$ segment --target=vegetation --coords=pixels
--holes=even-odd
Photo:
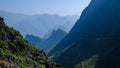
[[[51,67],[53,68],[57,66],[51,64],[53,63],[47,59],[46,56],[45,52],[36,48],[36,47],[30,44],[25,40],[24,39],[20,34],[19,31],[14,30],[14,28],[11,28],[5,25],[4,20],[5,19],[0,18],[0,59],[1,57],[0,62],[0,68],[36,68],[35,66],[37,66],[37,68],[51,68]]]
[[[81,62],[79,63],[81,64],[78,64],[74,67],[77,68],[95,68],[95,65],[98,59],[98,56],[96,55],[88,59]]]

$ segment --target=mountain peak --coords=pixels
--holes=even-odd
[[[50,36],[51,37],[44,39],[46,38],[41,38],[37,36],[33,35],[31,35],[27,34],[25,38],[27,41],[35,45],[37,46],[35,47],[41,48],[46,51],[50,49],[54,46],[60,41],[62,40],[60,39],[63,39],[67,34],[64,30],[60,29],[56,29],[58,30],[53,30]]]
[[[120,4],[120,0],[92,0],[88,7],[83,11],[81,16],[67,36],[59,43],[54,48],[51,52],[58,52],[58,53],[54,58],[55,61],[62,64],[66,68],[74,68],[75,64],[79,63],[82,65],[79,67],[84,66],[81,68],[88,68],[86,67],[95,68],[119,68],[120,66],[120,64],[117,62],[120,62],[120,42]],[[97,55],[100,58],[91,58]],[[98,61],[94,60],[97,59],[98,59]],[[73,61],[75,62],[70,62]],[[90,67],[93,66],[95,67]],[[94,63],[95,61],[95,65]],[[56,50],[58,51],[55,51]],[[88,61],[85,61],[86,60]],[[86,62],[83,62],[84,61]]]

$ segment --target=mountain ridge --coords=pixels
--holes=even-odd
[[[33,35],[26,35],[25,39],[29,41],[27,42],[31,42],[29,43],[33,44],[39,48],[43,49],[44,51],[48,51],[51,47],[56,45],[59,41],[65,37],[67,33],[61,29],[56,29],[58,30],[54,30],[52,31],[50,36],[48,37],[50,38],[43,39],[45,38],[41,38]]]
[[[4,17],[5,21],[7,25],[13,27],[21,32],[21,34],[25,37],[26,34],[32,34],[38,36],[42,38],[44,38],[44,35],[50,31],[52,31],[54,28],[55,30],[60,28],[61,29],[67,32],[69,32],[69,31],[72,27],[74,24],[76,20],[76,18],[77,20],[79,16],[78,15],[68,16],[53,15],[47,14],[30,15],[20,14],[14,13],[16,14],[12,13],[3,11],[0,11],[0,16]]]
[[[80,67],[77,68],[81,68],[81,66],[83,66],[82,68],[89,68],[87,67],[96,68],[119,68],[120,66],[119,64],[120,60],[120,48],[119,44],[120,38],[120,23],[119,25],[120,19],[120,7],[119,0],[92,0],[88,7],[83,11],[81,16],[79,20],[76,23],[68,35],[59,43],[58,44],[51,52],[57,53],[53,58],[53,60],[59,63],[64,64],[62,65],[66,68],[72,68],[79,63],[80,63]],[[72,46],[63,52],[61,52],[62,50],[70,45]],[[91,58],[97,55],[99,57],[93,58]],[[96,60],[94,65],[93,63],[91,62],[95,60]],[[116,60],[118,62],[115,62]],[[112,62],[113,60],[114,62]],[[71,45],[72,44],[74,45]]]

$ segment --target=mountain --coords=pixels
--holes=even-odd
[[[25,37],[25,38],[29,43],[33,44],[38,48],[42,47],[41,45],[40,47],[40,42],[44,41],[44,40],[37,36],[33,35],[31,35],[27,34]],[[37,47],[37,45],[38,45],[38,46]]]
[[[55,30],[60,29],[65,30],[63,31],[69,32],[71,28],[72,28],[75,23],[75,22],[79,17],[78,15],[68,16],[61,16],[56,14],[52,15],[48,14],[44,14],[28,15],[16,13],[7,12],[3,11],[0,11],[0,16],[4,17],[6,21],[5,21],[7,25],[13,27],[21,32],[21,33],[25,38],[26,34],[32,34],[40,37],[43,38],[45,37],[46,38],[45,34],[46,35],[49,31],[50,32],[55,29]]]
[[[119,65],[120,59],[120,3],[119,5],[120,1],[118,0],[92,0],[88,7],[83,11],[81,16],[76,23],[70,32],[61,42],[56,45],[53,50],[50,51],[53,53],[57,53],[53,58],[53,60],[59,63],[63,64],[64,68],[74,68],[75,66],[79,68],[120,68],[120,63]]]
[[[30,35],[26,35],[25,39],[32,44],[36,45],[35,46],[44,50],[47,52],[49,52],[51,49],[53,47],[62,39],[66,36],[67,33],[64,31],[60,29],[56,29],[58,30],[53,30],[49,38],[45,39],[37,37],[38,36]]]
[[[24,40],[22,36],[19,32],[19,31],[14,30],[14,29],[7,26],[6,25],[4,22],[4,19],[0,17],[0,68],[58,68],[56,67],[61,68],[61,65],[55,63],[50,61],[46,56],[45,52],[42,52],[44,51],[38,49],[29,43],[25,40]]]

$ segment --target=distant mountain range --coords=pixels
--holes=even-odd
[[[3,16],[5,20],[7,25],[8,25],[15,28],[16,29],[20,31],[23,36],[25,36],[27,34],[31,34],[44,38],[46,38],[46,34],[50,34],[48,33],[55,29],[61,29],[67,32],[69,32],[71,28],[72,28],[75,23],[75,22],[79,17],[78,15],[68,16],[60,16],[56,14],[56,15],[43,14],[29,15],[14,13],[2,11],[0,11],[0,15],[2,18]]]
[[[62,40],[67,34],[66,32],[60,29],[56,29],[58,30],[53,30],[49,38],[46,39],[38,37],[39,36],[31,35],[27,34],[25,37],[26,40],[32,44],[33,44],[37,47],[44,50],[48,53],[51,49],[52,51],[52,48],[54,48],[56,44]]]
[[[77,21],[75,25],[67,36],[59,43],[54,48],[50,53],[49,51],[49,55],[53,55],[54,56],[53,59],[55,61],[62,64],[64,67],[65,68],[120,68],[120,0],[92,0],[88,7],[83,11],[81,16],[79,20]]]
[[[49,60],[48,59],[46,56],[45,52],[44,51],[37,48],[26,41],[20,33],[19,31],[14,30],[14,29],[9,27],[4,23],[4,19],[0,17],[0,68],[62,68],[60,64],[57,64]]]

